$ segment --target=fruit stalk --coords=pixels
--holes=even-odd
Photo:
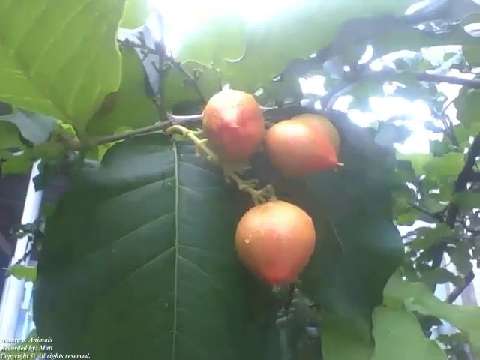
[[[276,200],[275,192],[272,185],[268,185],[263,188],[259,189],[256,188],[257,183],[254,179],[249,181],[243,179],[234,171],[230,170],[228,171],[224,169],[224,173],[226,178],[234,182],[239,190],[247,193],[251,196],[252,200],[256,205],[272,200]],[[165,134],[172,135],[175,133],[179,134],[191,140],[198,150],[201,155],[205,156],[207,160],[223,168],[222,162],[216,153],[207,146],[207,139],[203,139],[197,136],[197,132],[181,125],[174,125],[166,129]]]

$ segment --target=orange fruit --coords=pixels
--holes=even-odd
[[[222,159],[239,162],[248,160],[251,156],[258,148],[262,141],[265,133],[265,127],[263,113],[258,104],[253,96],[241,91],[226,89],[214,95],[208,102],[203,112],[202,127],[208,139],[209,143],[212,147]]]
[[[282,172],[285,176],[294,177],[303,176],[315,172],[333,169],[339,166],[338,155],[340,144],[340,138],[338,132],[331,122],[322,116],[311,114],[304,114],[288,120],[281,121],[270,128],[267,132],[265,140],[266,150],[273,165]]]
[[[238,255],[245,266],[266,282],[273,285],[284,285],[294,282],[309,260],[314,250],[316,239],[314,224],[310,216],[299,207],[284,201],[271,201],[252,208],[246,212],[238,223],[235,236],[235,245]]]

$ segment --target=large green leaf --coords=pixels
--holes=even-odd
[[[399,309],[391,309],[387,307],[379,307],[375,310],[373,318],[375,343],[375,352],[372,360],[383,360],[387,359],[392,360],[446,360],[447,357],[434,341],[425,338],[422,330],[415,316],[407,311]]]
[[[208,166],[196,156],[191,146],[170,143],[159,135],[133,139],[115,146],[106,154],[100,168],[85,169],[75,176],[76,184],[61,202],[47,224],[46,237],[39,260],[35,305],[35,317],[40,337],[53,337],[58,352],[90,353],[94,359],[227,359],[264,358],[253,352],[252,342],[263,344],[264,339],[254,332],[254,320],[246,290],[245,272],[235,256],[233,237],[236,215],[222,175]]]
[[[47,0],[30,1],[26,0],[3,0],[0,4],[0,99],[27,110],[43,113],[73,124],[81,131],[90,117],[100,105],[104,96],[117,89],[120,81],[120,60],[115,41],[117,25],[122,14],[124,1],[118,0],[67,0],[63,1]]]
[[[145,72],[139,58],[134,49],[128,48],[122,49],[122,78],[119,90],[108,97],[101,108],[90,121],[88,125],[87,130],[90,135],[105,135],[113,133],[117,130],[123,128],[137,128],[150,125],[160,120],[160,115],[152,98],[147,95],[147,88]]]
[[[292,58],[303,58],[330,44],[342,24],[352,18],[388,14],[401,15],[413,1],[407,0],[388,2],[381,0],[371,0],[360,2],[347,0],[331,1],[304,0],[300,2],[277,4],[267,10],[264,3],[257,4],[246,11],[248,4],[238,3],[235,15],[223,13],[219,15],[217,11],[210,11],[213,15],[204,19],[199,25],[191,30],[190,35],[180,46],[179,57],[183,60],[193,60],[207,65],[212,63],[221,70],[225,78],[233,87],[254,90],[281,72]],[[260,22],[249,22],[237,14],[256,13],[263,14],[270,13],[274,16]],[[191,13],[205,14],[202,3],[197,3],[198,8],[189,9]],[[179,21],[177,27],[184,27]]]
[[[384,301],[386,305],[394,308],[406,307],[406,309],[412,312],[417,312],[423,315],[434,316],[447,321],[466,334],[475,356],[480,357],[480,307],[452,305],[441,301],[423,284],[419,283],[411,283],[403,280],[397,275],[393,275],[385,289],[384,296]]]
[[[143,25],[148,17],[149,9],[147,0],[126,0],[124,13],[119,25],[120,27],[132,29]]]

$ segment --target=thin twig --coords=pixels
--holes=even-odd
[[[106,136],[89,138],[83,140],[82,144],[76,145],[80,148],[75,148],[72,150],[77,150],[89,148],[100,145],[123,140],[141,135],[164,131],[173,125],[183,125],[197,123],[201,121],[201,115],[190,115],[182,116],[167,114],[168,120],[157,122],[152,125],[133,130],[129,130],[121,133]]]
[[[454,104],[456,98],[453,98],[444,106],[442,110],[441,116],[440,118],[445,128],[445,133],[452,145],[458,148],[459,146],[459,142],[456,135],[454,131],[454,128],[452,122],[446,112],[450,107],[450,106]]]

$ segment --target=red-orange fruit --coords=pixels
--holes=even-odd
[[[290,203],[282,201],[271,201],[252,208],[245,213],[238,224],[235,236],[235,244],[238,255],[246,267],[266,282],[273,285],[284,285],[294,282],[309,260],[314,250],[316,239],[314,224],[310,216],[302,209]]]
[[[273,165],[282,172],[285,176],[294,177],[307,175],[314,172],[333,169],[339,165],[338,158],[338,153],[340,145],[340,138],[336,129],[330,121],[322,116],[311,114],[304,114],[288,120],[281,121],[270,128],[267,132],[265,140],[267,153]]]
[[[265,125],[262,111],[253,96],[241,91],[225,89],[211,97],[203,111],[203,117],[202,126],[210,144],[220,157],[226,160],[237,161],[246,161],[256,151],[263,139],[265,132]]]

